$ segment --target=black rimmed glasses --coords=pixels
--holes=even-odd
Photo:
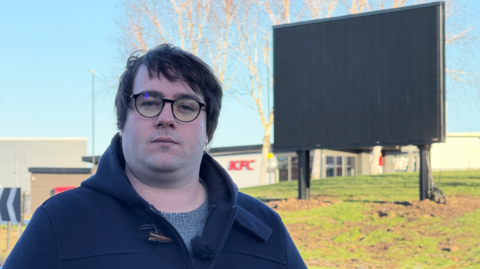
[[[171,107],[174,117],[178,120],[182,122],[190,122],[196,119],[200,113],[202,107],[205,107],[205,104],[192,99],[183,97],[175,100],[166,99],[147,93],[140,93],[129,96],[135,100],[135,107],[138,113],[142,116],[148,118],[152,118],[158,116],[162,111],[166,103],[172,103]]]

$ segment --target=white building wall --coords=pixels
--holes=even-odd
[[[87,167],[87,164],[81,160],[82,156],[87,156],[87,138],[0,138],[0,185],[3,187],[21,187],[23,191],[30,191],[31,173],[27,171],[29,167]]]
[[[447,133],[446,143],[436,143],[432,145],[431,151],[432,169],[435,171],[442,170],[440,171],[457,170],[476,170],[480,169],[480,133]]]
[[[212,156],[229,174],[238,187],[240,188],[257,186],[260,185],[260,181],[261,157],[261,153],[253,153],[249,154],[240,154],[230,155]],[[275,173],[276,163],[276,157],[270,159],[271,172],[266,174],[266,180],[265,184],[272,184],[278,181]],[[242,164],[242,162],[248,162],[248,167]],[[251,170],[247,169],[250,168]]]

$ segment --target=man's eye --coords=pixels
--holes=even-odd
[[[194,108],[192,106],[184,104],[180,104],[182,105],[177,106],[177,109],[181,110],[183,112],[193,112],[194,110]]]
[[[160,106],[160,103],[159,102],[149,101],[145,101],[141,103],[141,106],[144,107],[155,107]]]
[[[189,99],[179,99],[174,103],[175,109],[176,112],[186,114],[192,114],[198,112],[199,106],[198,108],[198,104],[196,101]]]

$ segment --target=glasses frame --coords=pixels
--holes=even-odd
[[[162,97],[157,97],[163,102],[163,106],[157,114],[153,116],[146,116],[141,113],[138,108],[136,102],[138,97],[146,93],[139,93],[137,94],[131,95],[129,99],[134,99],[134,102],[135,108],[139,115],[146,118],[152,118],[156,117],[160,115],[164,108],[166,103],[171,103],[171,108],[172,114],[175,118],[177,120],[181,122],[191,122],[195,120],[199,115],[202,109],[202,107],[203,107],[207,108],[205,104],[196,100],[190,98],[182,97],[174,100],[161,98]],[[173,103],[181,99],[188,99],[196,102],[200,105],[199,110],[197,114],[192,120],[188,121],[184,121],[177,118],[174,111],[173,107]]]

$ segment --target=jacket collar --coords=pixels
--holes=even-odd
[[[262,221],[257,218],[257,217],[241,207],[238,207],[236,218],[237,223],[255,237],[263,243],[268,241],[272,233],[272,229],[266,224]]]
[[[115,198],[136,206],[145,207],[149,206],[148,202],[138,195],[131,185],[124,171],[125,167],[125,159],[123,154],[121,138],[118,133],[113,138],[110,145],[100,159],[96,173],[80,185],[106,194]],[[208,154],[204,152],[200,170],[200,176],[205,182],[208,192],[209,203],[226,207],[231,208],[235,206],[238,193],[238,188],[225,170]]]

